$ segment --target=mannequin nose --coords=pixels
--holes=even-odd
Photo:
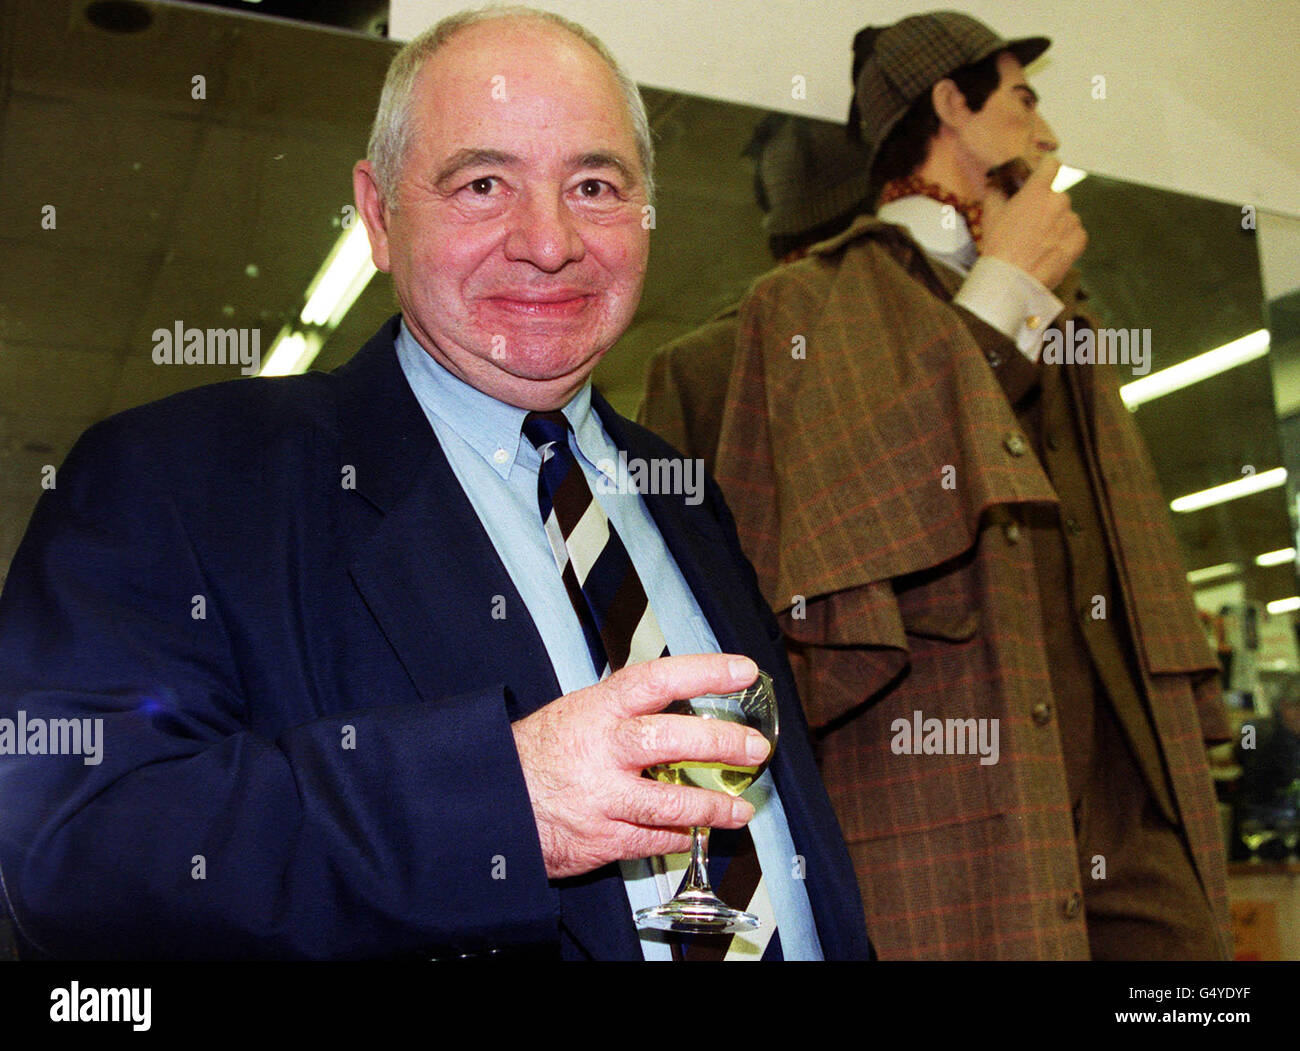
[[[1042,116],[1036,114],[1036,121],[1034,131],[1034,138],[1035,144],[1039,151],[1045,154],[1055,153],[1059,148],[1059,142],[1051,127]]]

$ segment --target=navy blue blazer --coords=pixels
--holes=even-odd
[[[561,694],[540,636],[401,373],[394,349],[397,317],[336,373],[229,382],[193,390],[100,422],[83,435],[39,504],[0,598],[0,718],[102,719],[102,761],[51,755],[0,756],[0,886],[29,954],[81,958],[372,958],[519,951],[593,959],[640,958],[618,866],[566,880],[548,881],[510,723]],[[679,494],[644,499],[724,650],[748,654],[777,680],[782,732],[773,765],[827,958],[864,958],[870,954],[854,872],[818,773],[777,626],[761,597],[718,487],[709,479],[705,500],[693,508]],[[619,416],[597,395],[592,400],[611,438],[632,457],[677,456],[660,438]]]

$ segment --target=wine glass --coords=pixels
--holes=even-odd
[[[766,760],[754,767],[692,761],[655,765],[645,772],[660,782],[704,788],[739,796],[759,777],[770,761],[778,738],[777,704],[771,678],[762,671],[749,688],[725,694],[709,694],[671,704],[665,712],[736,722],[760,731],[771,746]],[[678,893],[668,902],[636,911],[635,918],[638,927],[693,933],[732,933],[756,929],[761,923],[755,915],[726,905],[710,889],[707,872],[708,827],[693,827],[690,862]]]

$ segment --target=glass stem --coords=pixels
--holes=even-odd
[[[707,873],[707,845],[710,829],[706,827],[693,827],[691,831],[692,835],[692,847],[689,865],[679,893],[692,892],[712,894]]]

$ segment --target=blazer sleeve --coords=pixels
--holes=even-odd
[[[110,420],[83,437],[41,500],[0,599],[0,718],[29,726],[68,719],[99,727],[99,755],[37,754],[29,734],[22,754],[0,754],[0,889],[29,953],[71,958],[352,958],[450,955],[543,945],[557,940],[558,905],[548,880],[501,690],[447,697],[439,704],[364,705],[296,724],[274,725],[258,713],[276,710],[281,699],[251,696],[232,652],[257,640],[237,639],[223,612],[224,577],[197,558],[190,528],[169,491],[176,480],[158,466],[163,457]]]

